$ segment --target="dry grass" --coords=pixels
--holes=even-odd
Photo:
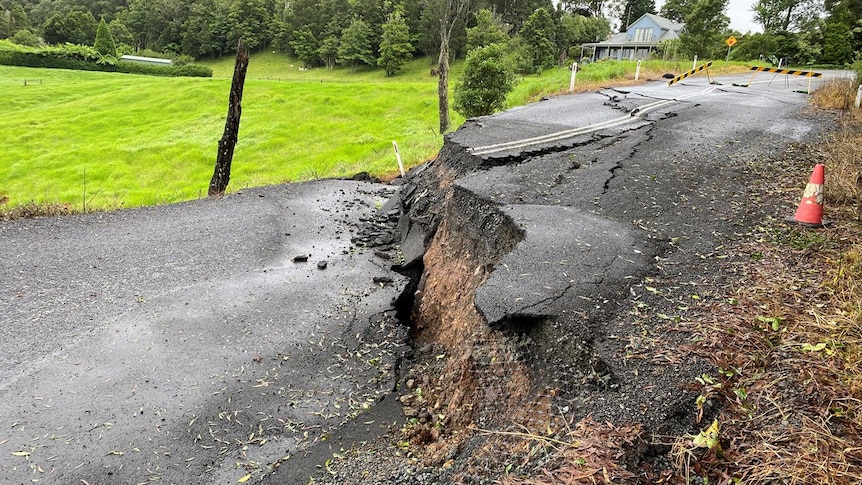
[[[547,464],[540,475],[529,479],[523,479],[510,476],[499,482],[503,485],[531,485],[593,483],[618,483],[636,478],[635,474],[625,468],[623,464],[626,452],[639,438],[642,430],[639,426],[629,425],[616,427],[608,423],[599,423],[588,417],[578,423],[566,433],[563,440],[552,439],[534,434],[524,434],[520,436],[523,449],[522,455],[527,457],[531,456],[530,449],[539,446],[553,450],[557,461]]]
[[[73,211],[69,205],[56,203],[38,203],[32,202],[16,206],[10,209],[5,208],[6,201],[5,197],[0,197],[0,221],[4,221],[42,217],[48,217],[73,214]]]
[[[784,484],[862,484],[862,290],[862,227],[859,223],[859,176],[862,166],[857,147],[862,146],[858,113],[846,112],[841,128],[824,149],[828,153],[826,189],[829,213],[836,221],[830,229],[807,229],[773,221],[761,228],[738,250],[739,254],[756,254],[759,258],[746,264],[734,288],[728,288],[723,302],[712,304],[709,320],[691,323],[703,339],[699,351],[720,370],[712,383],[703,383],[701,403],[721,407],[719,446],[712,450],[697,450],[693,460],[682,462],[677,474],[709,478],[709,483]],[[836,83],[816,98],[827,107],[844,106],[840,89],[851,90],[849,81],[840,88]],[[676,450],[693,451],[690,447],[676,446]],[[679,445],[688,438],[678,438]]]

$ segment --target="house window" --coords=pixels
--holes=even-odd
[[[651,42],[653,39],[653,28],[639,28],[635,30],[633,41],[636,42]]]

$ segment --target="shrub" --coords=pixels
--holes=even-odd
[[[118,62],[111,56],[104,56],[100,54],[92,47],[72,44],[35,48],[18,45],[8,41],[0,40],[0,64],[29,67],[115,72],[160,76],[177,77],[212,77],[212,70],[208,67],[194,64],[171,66],[156,66],[123,61]]]
[[[117,51],[116,45],[111,33],[105,20],[102,17],[98,25],[94,46],[95,50],[104,56],[109,56],[116,57]]]
[[[504,108],[507,94],[514,88],[516,78],[508,60],[506,59],[504,46],[497,44],[492,44],[485,47],[477,48],[468,54],[464,67],[464,73],[460,81],[456,84],[454,94],[455,99],[454,106],[457,111],[467,117],[488,115]]]

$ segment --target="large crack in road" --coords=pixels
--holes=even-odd
[[[698,317],[698,301],[708,302],[715,286],[731,282],[720,247],[745,233],[764,214],[746,199],[747,167],[821,131],[830,116],[802,110],[804,99],[797,94],[708,87],[694,83],[669,96],[664,85],[556,98],[492,117],[472,120],[450,135],[436,160],[411,171],[395,198],[383,203],[392,190],[336,181],[249,190],[225,199],[56,220],[24,221],[0,224],[0,249],[7,256],[0,273],[10,284],[0,296],[5,370],[0,379],[4,395],[0,452],[14,459],[0,464],[3,483],[146,483],[304,482],[313,475],[319,484],[493,483],[507,474],[529,474],[552,464],[550,455],[525,451],[523,436],[564,437],[564,430],[583,425],[606,437],[609,429],[582,423],[607,422],[628,434],[615,476],[642,476],[666,466],[667,437],[697,430],[695,394],[682,388],[708,368],[685,351],[686,338],[674,324]],[[390,246],[392,225],[399,214],[400,258],[372,246]],[[402,360],[407,331],[397,321],[409,316],[413,350]],[[372,438],[394,426],[393,434],[379,441]]]
[[[697,431],[698,414],[716,412],[715,408],[699,410],[695,394],[684,388],[710,368],[686,352],[686,335],[677,330],[675,322],[697,318],[699,302],[708,301],[715,286],[731,283],[721,245],[743,236],[758,217],[768,217],[746,201],[747,165],[781,154],[791,143],[821,130],[828,119],[803,110],[804,99],[792,93],[766,93],[753,104],[750,91],[694,85],[670,98],[660,85],[575,98],[562,97],[495,116],[469,121],[447,139],[441,156],[409,178],[401,193],[406,217],[402,242],[415,248],[419,240],[428,249],[423,258],[413,249],[409,261],[425,266],[415,299],[414,339],[419,350],[401,399],[418,420],[406,428],[418,463],[360,482],[350,480],[335,467],[335,478],[325,483],[490,483],[506,475],[539,471],[546,463],[541,458],[517,453],[518,440],[506,440],[503,435],[562,436],[561,431],[586,418],[638,429],[616,476],[648,482],[669,465],[663,458],[669,449],[667,438]],[[601,111],[635,113],[625,124]],[[499,139],[515,132],[522,134],[519,142]]]

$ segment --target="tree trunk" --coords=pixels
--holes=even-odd
[[[218,144],[218,150],[214,173],[209,185],[208,196],[216,196],[223,195],[229,183],[230,178],[231,164],[235,146],[237,142],[241,113],[241,103],[246,73],[248,65],[248,52],[241,38],[238,43],[234,74],[231,86],[228,111],[223,135]]]
[[[442,136],[449,128],[450,121],[449,116],[448,86],[449,68],[448,39],[444,37],[441,43],[440,52],[438,62],[438,93],[440,133]]]

